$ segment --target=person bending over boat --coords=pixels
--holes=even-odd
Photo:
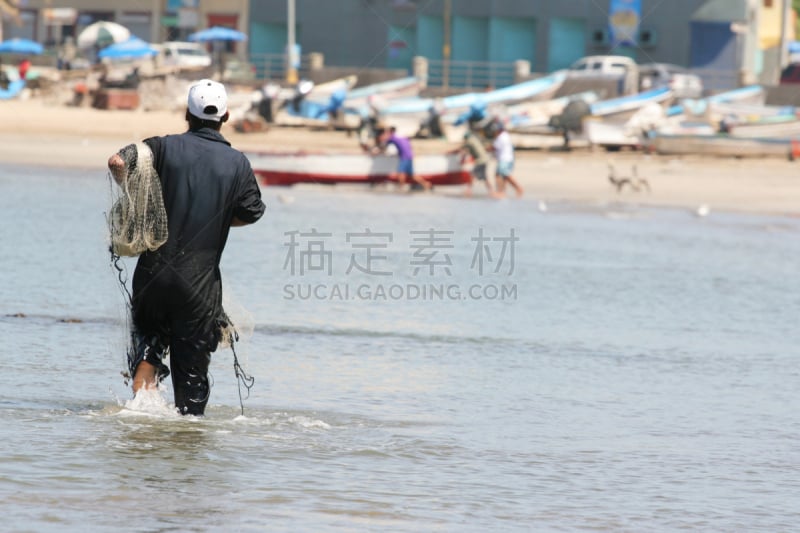
[[[485,185],[489,196],[493,198],[498,197],[493,188],[492,183],[488,180],[487,170],[490,157],[482,139],[470,129],[465,132],[462,145],[450,153],[462,155],[462,162],[468,158],[472,160],[473,166],[470,175],[470,179],[465,192],[466,196],[472,196],[473,192],[473,180],[482,181]]]
[[[222,307],[222,289],[219,265],[230,227],[251,224],[260,219],[265,210],[258,185],[247,157],[231,147],[220,133],[221,125],[229,119],[226,90],[222,84],[209,80],[200,80],[189,89],[186,116],[189,130],[181,134],[148,138],[143,142],[152,152],[152,166],[160,180],[168,228],[167,241],[154,251],[146,251],[140,255],[133,277],[131,347],[128,353],[128,365],[132,376],[134,394],[142,389],[154,389],[171,371],[175,405],[181,414],[203,415],[210,393],[208,370],[211,356],[222,339],[222,331],[230,325]],[[116,182],[122,184],[131,171],[123,156],[127,147],[110,157],[108,166]],[[169,369],[163,362],[169,353]]]
[[[413,165],[413,152],[410,141],[407,137],[399,136],[396,132],[396,128],[393,126],[388,129],[384,129],[380,135],[380,150],[385,152],[389,145],[396,147],[399,159],[397,170],[390,179],[398,181],[398,187],[402,189],[409,178],[428,192],[432,189],[431,183],[425,179],[414,174]]]

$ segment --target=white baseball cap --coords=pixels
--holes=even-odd
[[[219,121],[224,116],[227,111],[227,95],[224,85],[218,82],[208,79],[203,79],[193,84],[189,90],[188,99],[188,108],[190,113],[197,118],[208,120]]]

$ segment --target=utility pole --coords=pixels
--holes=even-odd
[[[295,48],[296,44],[295,27],[295,20],[296,16],[295,11],[295,0],[287,0],[287,56],[286,81],[293,84],[298,82],[298,74],[295,65],[295,61],[300,59],[295,57],[296,53]]]
[[[450,44],[451,38],[451,26],[452,0],[444,0],[443,27],[444,25],[442,54],[443,60],[443,74],[442,81],[443,87],[447,92],[449,88],[450,61],[451,53],[451,48]]]
[[[788,35],[787,26],[790,20],[790,14],[792,7],[792,0],[783,0],[783,7],[781,21],[780,41],[779,62],[779,75],[788,62]]]

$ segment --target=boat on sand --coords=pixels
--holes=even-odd
[[[398,156],[388,155],[372,155],[364,153],[252,152],[245,152],[257,177],[263,186],[288,186],[304,183],[322,184],[357,183],[371,184],[392,181],[392,174],[396,171],[398,164]],[[459,154],[423,154],[414,157],[414,173],[430,182],[433,186],[463,185],[470,181],[469,169],[463,166]]]

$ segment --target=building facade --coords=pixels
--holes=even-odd
[[[228,51],[241,55],[282,55],[286,51],[288,6],[295,5],[295,36],[303,54],[320,52],[326,65],[359,69],[403,69],[411,73],[416,55],[427,58],[433,65],[446,61],[451,69],[454,64],[508,65],[523,59],[534,73],[544,73],[567,67],[585,55],[615,54],[628,55],[640,63],[666,62],[707,72],[706,77],[725,76],[740,83],[772,82],[781,66],[781,40],[794,40],[793,22],[786,20],[785,0],[327,0],[86,0],[13,0],[18,9],[2,10],[1,38],[26,37],[54,47],[98,19],[120,22],[145,41],[181,40],[194,31],[219,24],[250,34],[249,42],[228,44]]]
[[[293,0],[296,8],[296,38],[304,53],[315,51],[325,55],[325,65],[411,69],[414,56],[422,56],[432,61],[510,63],[519,60],[529,61],[533,72],[543,73],[567,67],[582,56],[597,54],[621,54],[634,58],[638,63],[665,62],[712,72],[727,72],[741,83],[757,81],[765,67],[766,42],[774,44],[774,34],[780,34],[781,15],[786,0],[524,0],[335,0]],[[287,0],[250,0],[250,53],[280,54],[284,52],[287,40]],[[628,35],[621,39],[618,31],[627,25]]]
[[[17,37],[34,40],[49,46],[59,46],[68,37],[75,38],[83,28],[96,21],[112,21],[128,27],[134,35],[146,41],[157,42],[185,39],[191,32],[216,25],[226,26],[246,32],[249,28],[249,0],[118,0],[111,2],[107,0],[16,0],[19,7],[15,12],[8,10],[2,16],[2,40]],[[247,52],[247,45],[239,47],[235,50],[244,56]]]

